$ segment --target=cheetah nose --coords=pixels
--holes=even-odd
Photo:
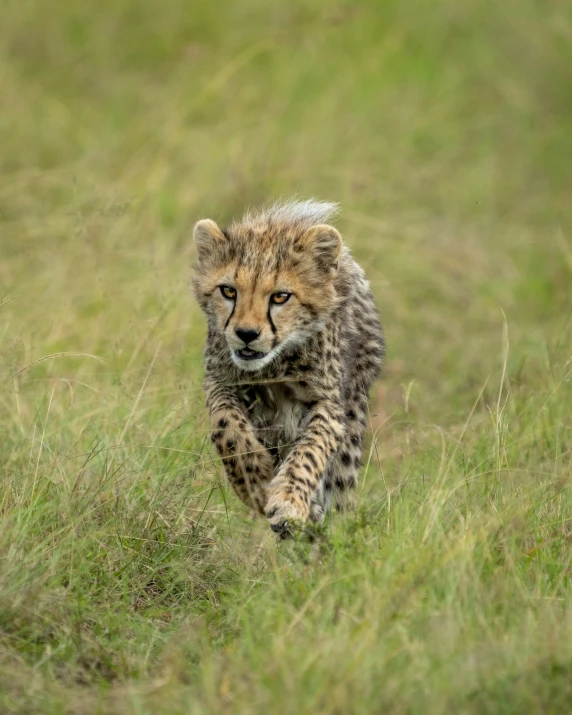
[[[255,329],[248,329],[236,328],[235,331],[236,335],[247,344],[255,340],[261,333]]]

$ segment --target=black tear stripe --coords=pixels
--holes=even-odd
[[[227,328],[233,316],[235,310],[238,297],[238,292],[237,290],[237,294],[233,303],[233,307],[231,312],[226,322],[225,321],[224,331]],[[234,275],[233,282],[235,285],[237,276],[238,270],[238,266],[237,268]]]
[[[271,315],[271,307],[272,303],[269,297],[268,303],[267,318],[271,328],[273,334],[276,336],[277,331]],[[278,270],[275,270],[274,277],[274,284],[276,288],[276,283],[278,275]],[[274,348],[277,340],[275,339],[273,343]]]
[[[225,324],[224,329],[225,331],[229,324],[229,323],[233,316],[236,306],[236,298],[233,304],[232,310]]]
[[[276,335],[277,331],[276,327],[272,319],[271,312],[271,306],[270,302],[269,302],[267,314],[267,318],[268,320],[273,334]]]

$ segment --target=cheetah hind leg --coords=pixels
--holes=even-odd
[[[358,481],[358,476],[360,465],[360,456],[358,452],[353,458],[351,464],[343,463],[338,460],[334,460],[328,465],[323,482],[324,498],[324,511],[327,512],[334,510],[338,512],[344,512],[351,511],[356,506],[356,488]]]

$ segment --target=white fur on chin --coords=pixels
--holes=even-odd
[[[291,334],[281,343],[274,348],[261,358],[254,360],[246,360],[242,359],[233,351],[231,351],[231,358],[236,365],[243,370],[249,372],[253,372],[258,371],[270,364],[274,360],[287,348],[295,344],[301,344],[311,336],[312,332],[300,331],[295,331]]]

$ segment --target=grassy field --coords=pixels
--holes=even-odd
[[[572,4],[561,0],[358,0],[220,0],[101,0],[97,2],[4,0],[0,31],[0,713],[38,713],[190,713],[423,713],[569,713],[572,694]],[[389,350],[384,376],[372,392],[368,459],[356,512],[332,518],[313,544],[301,539],[278,545],[263,521],[252,521],[228,489],[208,440],[201,385],[204,320],[189,293],[192,224],[206,215],[224,222],[250,206],[293,195],[341,201],[339,228],[368,273],[383,317]]]

